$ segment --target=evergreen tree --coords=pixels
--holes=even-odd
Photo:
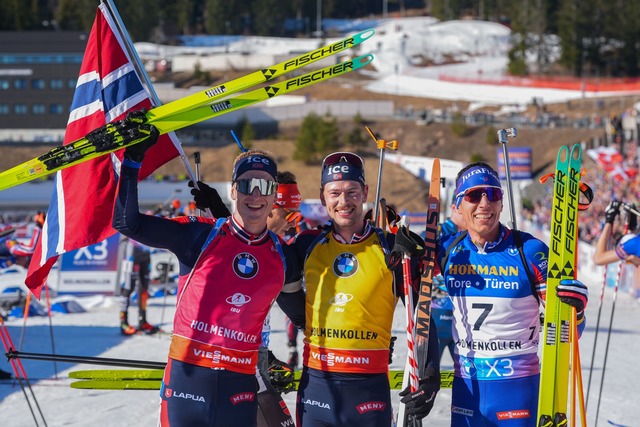
[[[241,141],[243,145],[247,150],[253,147],[253,141],[255,140],[256,134],[253,126],[250,120],[249,120],[245,114],[240,122],[241,136]]]
[[[205,8],[205,28],[207,33],[217,35],[243,34],[245,28],[245,24],[249,11],[249,3],[239,0],[207,0]]]
[[[284,36],[284,31],[283,24],[286,18],[294,16],[293,3],[280,0],[263,0],[261,1],[255,1],[252,10],[252,24],[253,34],[265,36]]]
[[[295,150],[293,156],[294,159],[303,161],[308,164],[317,160],[318,154],[317,142],[321,133],[322,119],[314,113],[309,113],[303,120],[296,142]]]
[[[54,16],[57,23],[58,28],[62,30],[81,31],[89,32],[95,18],[96,8],[96,2],[91,0],[60,0],[55,10]],[[90,9],[89,5],[93,5]]]
[[[329,110],[328,110],[320,124],[320,130],[316,147],[320,153],[328,153],[334,151],[340,147],[340,134],[336,119]]]
[[[366,147],[368,140],[363,133],[363,129],[364,121],[359,112],[353,117],[353,126],[351,130],[346,137],[346,144],[355,147]]]

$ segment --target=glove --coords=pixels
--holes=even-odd
[[[193,189],[189,192],[194,196],[194,200],[197,208],[202,210],[211,209],[211,212],[214,218],[224,218],[230,216],[231,214],[219,195],[217,190],[200,181],[197,182],[199,189],[195,188],[193,181],[189,181],[188,186]]]
[[[394,252],[407,253],[410,257],[419,256],[423,256],[425,252],[424,240],[417,234],[409,230],[406,226],[401,226],[396,235],[395,242],[393,249]]]
[[[155,126],[142,124],[138,126],[140,133],[148,133],[149,136],[142,142],[126,147],[124,154],[124,158],[139,163],[143,161],[146,151],[155,144],[157,143],[160,134]],[[140,112],[128,113],[131,114],[138,113]],[[129,116],[124,120],[129,120]]]
[[[408,230],[406,226],[401,226],[395,236],[395,242],[392,251],[386,256],[387,264],[390,269],[394,269],[399,266],[405,253],[411,257],[418,256],[423,256],[425,252],[424,242],[422,238],[415,233]]]
[[[418,419],[422,419],[428,415],[434,404],[436,395],[440,388],[440,377],[436,369],[429,367],[425,374],[425,378],[419,380],[419,388],[411,394],[410,387],[406,388],[398,395],[402,397],[401,402],[405,404],[405,414],[414,416]]]
[[[293,367],[287,363],[277,359],[273,353],[269,350],[268,355],[268,361],[269,365],[268,370],[271,385],[280,393],[287,393],[295,389],[295,376]]]
[[[556,293],[562,302],[570,305],[576,308],[577,312],[579,313],[583,312],[587,304],[588,298],[588,288],[581,282],[575,279],[562,279],[556,288]]]
[[[621,202],[617,200],[614,200],[609,203],[605,209],[605,223],[609,224],[613,224],[617,215],[618,215],[620,210]]]

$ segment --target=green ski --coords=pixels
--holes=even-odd
[[[373,35],[374,30],[368,30],[351,37],[276,65],[269,69],[261,70],[219,86],[214,87],[153,109],[145,113],[131,116],[117,122],[110,123],[69,144],[55,148],[40,156],[0,173],[0,191],[47,175],[54,172],[143,141],[149,136],[145,126],[152,124],[157,127],[161,134],[173,131],[264,101],[361,68],[369,64],[373,59],[372,55],[366,55],[280,82],[271,84],[241,95],[228,98],[228,96],[270,80],[315,61],[330,56],[361,43]]]
[[[160,389],[163,374],[164,370],[154,369],[108,369],[104,370],[88,370],[74,371],[70,372],[69,377],[80,380],[70,384],[71,388],[86,389],[140,390]],[[283,371],[270,371],[273,383],[296,383],[292,390],[297,389],[297,383],[299,382],[302,371],[294,371],[291,379],[291,371]],[[401,389],[403,377],[403,370],[389,370],[390,389]],[[453,380],[453,371],[441,371],[441,388],[450,388]]]
[[[122,380],[118,381],[104,380],[81,380],[70,383],[70,387],[77,389],[90,389],[113,390],[160,390],[162,381],[158,380]]]
[[[567,425],[567,406],[569,387],[571,312],[571,307],[562,303],[557,296],[555,290],[562,279],[571,279],[576,277],[578,203],[580,190],[580,169],[582,153],[580,145],[576,144],[570,149],[564,146],[560,148],[557,159],[554,186],[548,274],[542,347],[540,384],[538,410],[538,427],[561,427]]]

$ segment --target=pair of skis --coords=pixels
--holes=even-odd
[[[155,390],[160,389],[164,371],[160,369],[107,369],[105,370],[83,370],[70,372],[69,377],[78,380],[70,384],[70,388],[85,389],[133,390]],[[391,370],[389,373],[390,385],[391,389],[400,389],[402,385],[404,375],[402,370]],[[446,388],[450,388],[453,380],[453,371],[444,371],[440,373],[441,379],[441,387]],[[295,386],[290,390],[296,390],[301,377],[301,371],[295,371],[291,380]],[[283,374],[287,374],[291,371],[282,371]]]
[[[436,260],[436,245],[438,237],[438,224],[440,209],[440,162],[437,158],[433,161],[427,207],[427,214],[424,243],[425,253],[423,260],[421,280],[417,303],[414,309],[412,289],[410,285],[411,279],[409,260],[406,256],[403,262],[405,286],[405,300],[407,324],[408,357],[404,373],[403,389],[410,385],[411,392],[416,391],[419,379],[424,377],[429,347],[429,339],[431,315],[431,300],[433,277]],[[418,420],[405,414],[405,405],[401,404],[399,410],[396,422],[396,427],[417,427],[422,426],[422,420]],[[445,387],[443,383],[441,374],[441,387]]]
[[[268,85],[233,97],[229,96],[263,83],[269,82],[285,74],[352,48],[369,39],[375,31],[370,29],[265,69],[260,70],[228,82],[154,108],[145,113],[131,116],[120,121],[108,124],[69,144],[57,147],[40,156],[0,173],[0,191],[47,175],[60,170],[146,140],[148,136],[142,125],[154,125],[163,134],[170,132],[288,93],[363,68],[373,60],[372,54],[363,55],[347,61],[280,82]]]
[[[575,311],[572,307],[561,302],[556,293],[556,288],[562,279],[575,279],[577,271],[577,236],[582,150],[578,143],[569,148],[565,146],[561,147],[558,154],[554,179],[554,187],[548,263],[546,302],[543,330],[538,415],[538,427],[565,427],[568,422],[567,413],[569,389],[569,375],[571,368],[575,370],[576,354],[571,361],[572,349],[577,352],[577,341]]]

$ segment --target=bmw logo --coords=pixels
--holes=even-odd
[[[349,253],[342,253],[335,258],[333,265],[333,271],[336,276],[345,278],[354,275],[358,268],[358,263],[357,259],[353,254]]]
[[[248,253],[241,253],[236,256],[233,261],[233,269],[237,276],[244,279],[251,279],[257,275],[259,266],[256,258],[252,255]]]

